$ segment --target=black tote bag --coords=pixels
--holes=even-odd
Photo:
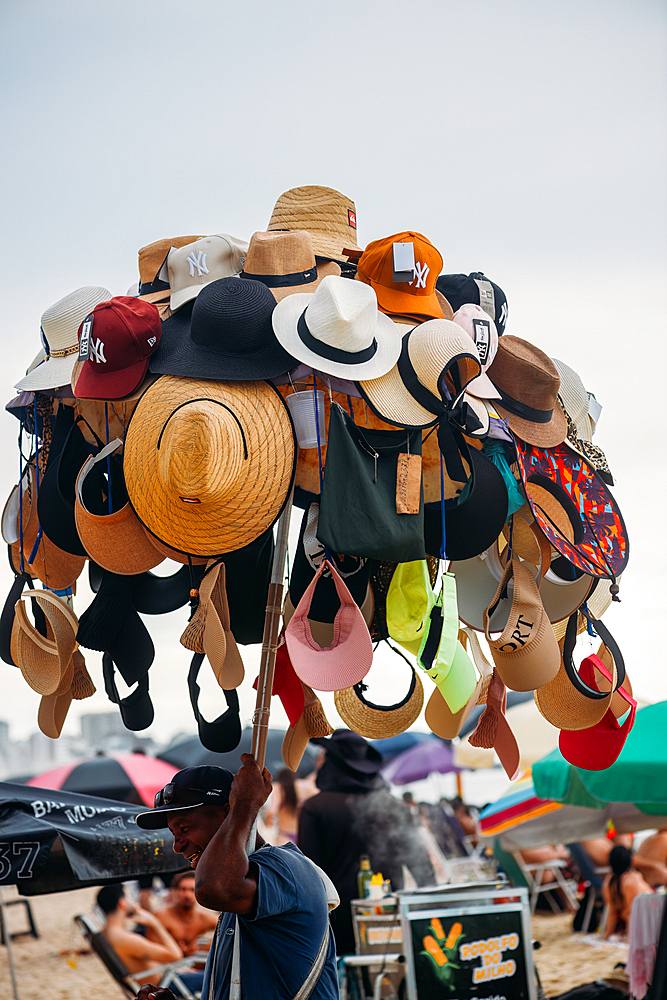
[[[335,402],[331,407],[326,457],[317,536],[330,552],[396,562],[406,562],[425,558],[423,488],[420,482],[419,512],[414,514],[399,514],[396,510],[397,470],[399,454],[422,455],[422,429],[389,431],[357,427],[351,417]]]

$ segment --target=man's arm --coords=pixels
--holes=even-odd
[[[176,961],[183,957],[183,952],[173,937],[154,914],[139,908],[130,915],[136,922],[152,932],[153,940],[136,933],[128,931],[120,933],[113,943],[120,956],[124,961],[127,957],[131,958],[136,962],[142,962],[147,970],[153,964],[162,964]]]
[[[201,905],[213,910],[248,915],[254,910],[257,887],[257,868],[248,861],[246,846],[256,816],[271,792],[271,776],[266,768],[260,773],[257,763],[250,754],[241,754],[242,766],[236,775],[231,788],[229,802],[230,809],[224,821],[200,856],[195,872],[196,881],[195,886],[196,898]]]

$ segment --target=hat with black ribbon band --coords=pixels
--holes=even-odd
[[[316,281],[318,277],[317,267],[313,267],[305,271],[288,274],[255,274],[242,271],[240,275],[241,278],[249,279],[259,281],[270,288],[297,286],[310,283]]]
[[[305,315],[305,309],[297,321],[297,332],[304,345],[310,350],[330,360],[346,364],[362,364],[375,356],[377,349],[377,341],[374,337],[369,347],[356,352],[351,352],[336,348],[313,336],[308,327]]]
[[[453,404],[437,397],[425,386],[421,383],[409,357],[408,346],[408,339],[404,338],[402,350],[397,363],[400,376],[405,386],[416,401],[438,417],[438,443],[445,460],[448,474],[453,481],[465,482],[467,478],[454,436],[453,429],[473,431],[482,428],[481,423],[474,411],[461,396],[464,386],[460,384],[457,367],[453,362],[450,371],[458,393]]]

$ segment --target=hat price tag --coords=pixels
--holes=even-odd
[[[422,456],[417,454],[400,453],[398,457],[397,470],[396,499],[396,513],[401,514],[418,514],[420,509],[422,469]]]
[[[415,267],[414,242],[393,243],[393,282],[398,283],[411,283],[415,277]]]
[[[89,314],[85,319],[82,326],[79,344],[79,350],[78,359],[81,361],[88,359],[90,351],[90,335],[93,324],[93,314]]]
[[[593,393],[588,392],[588,413],[594,424],[597,424],[601,415],[602,409],[602,405],[597,400]]]

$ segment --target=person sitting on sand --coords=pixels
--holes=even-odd
[[[153,913],[130,903],[125,897],[123,884],[103,886],[97,894],[96,901],[106,918],[105,926],[101,932],[131,974],[143,982],[147,979],[140,974],[157,966],[176,961],[183,957],[183,952],[173,936]],[[179,975],[186,987],[193,992],[202,990],[203,972],[185,972]],[[146,929],[145,935],[129,930],[126,923],[130,920]]]
[[[197,940],[208,932],[215,930],[218,915],[197,904],[195,896],[195,872],[191,870],[175,874],[171,884],[171,903],[154,914],[180,946],[183,955],[189,956],[198,951],[207,950],[210,944],[198,945]]]
[[[635,866],[651,886],[655,887],[667,885],[667,828],[661,828],[655,833],[646,838],[639,847],[634,858]]]
[[[615,846],[610,853],[609,862],[612,870],[611,874],[606,876],[603,888],[603,896],[608,907],[606,924],[602,938],[607,939],[613,934],[628,934],[630,915],[632,902],[637,895],[654,891],[634,865],[632,852],[624,846]]]

